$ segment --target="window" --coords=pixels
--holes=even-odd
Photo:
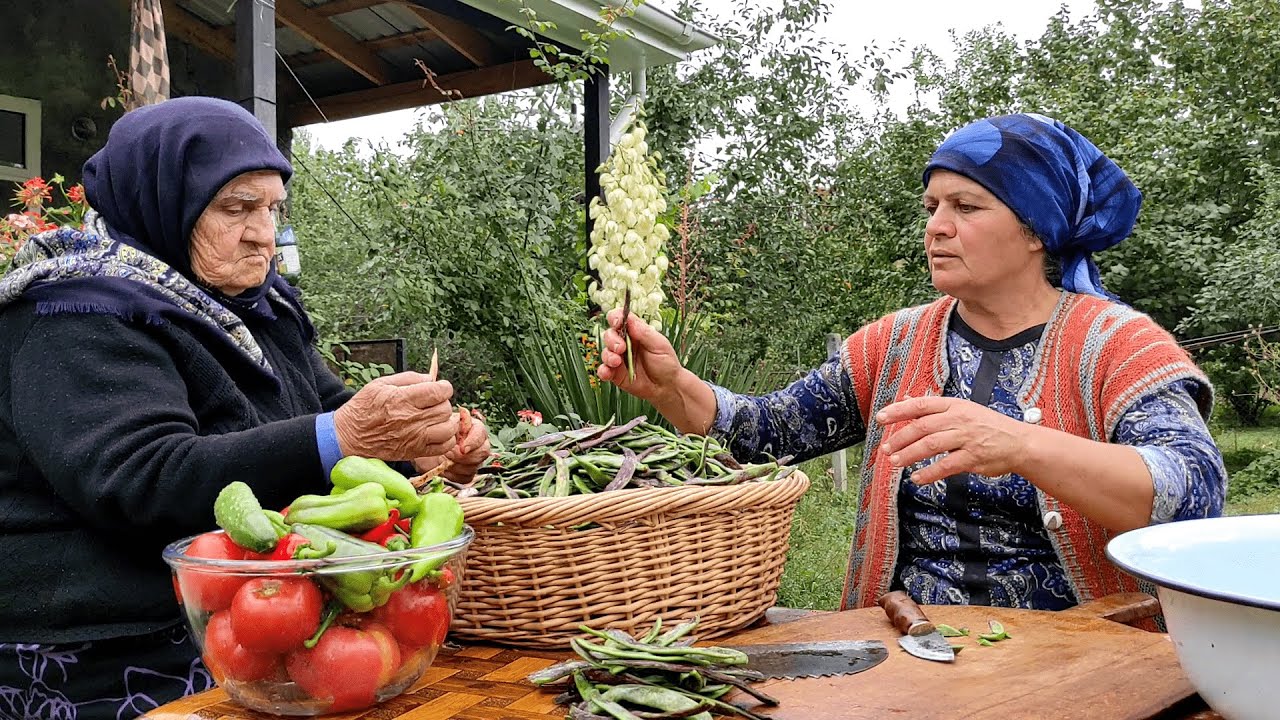
[[[39,101],[0,94],[0,180],[21,181],[40,174],[41,105]]]

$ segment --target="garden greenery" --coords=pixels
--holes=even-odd
[[[1270,0],[1208,0],[1195,4],[1157,0],[1099,0],[1095,12],[1075,18],[1062,9],[1036,38],[1020,42],[996,26],[954,38],[954,59],[894,42],[863,49],[834,47],[815,30],[831,9],[829,0],[785,0],[771,4],[738,3],[735,17],[717,21],[686,1],[677,10],[724,40],[685,63],[649,70],[645,141],[659,154],[667,188],[664,332],[680,326],[703,367],[734,387],[773,390],[825,359],[827,334],[845,335],[885,312],[934,297],[922,248],[921,167],[946,132],[980,116],[1015,111],[1041,111],[1079,129],[1128,171],[1146,198],[1132,238],[1097,257],[1107,287],[1184,339],[1278,320],[1280,300],[1272,268],[1280,191],[1280,5]],[[323,336],[330,341],[397,336],[408,338],[409,366],[422,368],[435,347],[460,399],[506,421],[520,408],[593,419],[645,410],[592,383],[589,353],[600,326],[588,286],[580,80],[532,90],[454,102],[424,110],[406,155],[353,143],[335,152],[296,138],[292,208],[303,264],[301,286]],[[1243,418],[1257,417],[1254,357],[1235,346],[1199,352],[1219,383],[1219,396]],[[889,103],[904,93],[912,100],[904,110]]]

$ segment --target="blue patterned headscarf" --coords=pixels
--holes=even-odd
[[[1119,167],[1086,138],[1057,120],[1036,113],[996,116],[968,124],[947,137],[928,162],[922,177],[926,188],[932,171],[939,169],[955,172],[979,183],[999,199],[1046,244],[1046,251],[1063,262],[1062,287],[1067,290],[1116,300],[1104,287],[1091,254],[1116,245],[1130,235],[1142,203],[1142,194]]]

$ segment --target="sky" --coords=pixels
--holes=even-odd
[[[1095,0],[831,0],[832,14],[820,30],[831,42],[845,46],[853,57],[871,42],[885,48],[899,38],[909,47],[926,45],[944,59],[951,59],[953,43],[948,31],[954,29],[959,34],[996,23],[1020,39],[1033,39],[1039,36],[1059,7],[1065,5],[1074,19],[1093,12]],[[413,127],[421,110],[404,110],[395,112],[304,127],[318,144],[327,148],[338,148],[349,138],[361,138],[394,147]],[[731,18],[737,0],[703,0],[703,7],[711,16]],[[767,0],[775,7],[780,0]]]

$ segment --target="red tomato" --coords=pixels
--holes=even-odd
[[[451,586],[455,581],[455,575],[451,568],[446,565],[440,570],[440,574],[436,581],[437,588],[445,589]]]
[[[400,668],[402,669],[409,665],[417,659],[418,647],[404,644],[398,642],[398,648],[401,660],[401,664]]]
[[[415,672],[421,669],[424,669],[430,658],[433,651],[431,647],[427,646],[413,646],[400,644],[399,648],[401,656],[401,664],[400,671],[407,671],[412,668]],[[420,663],[423,667],[419,668]]]
[[[193,569],[183,569],[178,572],[181,589],[178,595],[195,607],[208,611],[217,611],[229,607],[236,592],[245,581],[244,577],[224,573],[204,572]],[[187,548],[185,555],[198,558],[228,560],[245,560],[246,552],[222,532],[209,532],[196,537]]]
[[[203,660],[215,681],[222,685],[227,679],[242,682],[249,682],[266,679],[272,676],[280,665],[282,657],[277,654],[253,652],[239,643],[233,631],[229,610],[213,613],[208,623],[205,634]]]
[[[303,536],[293,533],[289,533],[279,539],[276,546],[273,550],[261,553],[250,551],[246,551],[246,559],[261,561],[279,561],[292,560],[295,552],[303,546],[308,545],[309,541]]]
[[[450,617],[446,598],[442,591],[427,581],[408,584],[391,595],[387,602],[373,612],[374,619],[386,625],[398,641],[407,645],[420,646],[442,644],[450,626]]]
[[[324,602],[320,590],[308,578],[287,577],[256,577],[245,582],[235,594],[230,609],[232,627],[239,642],[247,649],[258,652],[282,653],[298,647],[315,633],[320,624]]]
[[[379,676],[378,686],[382,687],[389,683],[396,673],[401,663],[399,644],[390,629],[384,625],[371,620],[364,620],[359,627],[372,637],[379,648],[380,656],[384,659]]]
[[[391,679],[400,664],[399,649],[389,630],[375,623],[368,623],[362,628],[333,625],[326,630],[314,648],[296,650],[287,656],[286,665],[290,678],[306,693],[316,699],[332,698],[329,712],[359,709],[375,703],[375,691]]]

